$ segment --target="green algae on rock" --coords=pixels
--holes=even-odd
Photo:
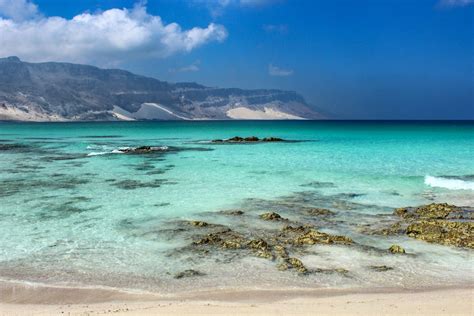
[[[394,245],[396,244],[392,245],[388,250],[392,253],[397,254],[402,254],[406,253],[405,249],[402,247],[398,245]]]
[[[410,237],[432,243],[436,243],[440,244],[474,249],[474,210],[444,203],[434,203],[417,207],[398,208],[394,211],[394,215],[398,216],[401,220],[384,229],[368,232],[372,234],[390,235],[399,234],[404,234]]]
[[[192,269],[188,269],[178,273],[174,276],[175,279],[179,279],[187,277],[189,277],[204,276],[205,274],[201,272]]]
[[[271,221],[277,221],[288,220],[286,219],[281,217],[278,213],[273,212],[269,212],[267,213],[261,214],[259,217],[264,220]]]
[[[371,265],[373,266],[369,266],[369,270],[370,269],[377,272],[383,272],[387,271],[392,270],[395,268],[384,265]]]

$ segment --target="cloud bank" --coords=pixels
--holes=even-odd
[[[39,16],[38,6],[32,3],[27,0],[0,0],[0,17],[5,17],[16,21],[20,21]]]
[[[269,75],[274,76],[284,77],[293,75],[293,70],[289,69],[283,69],[274,65],[270,64],[268,68]]]
[[[0,0],[0,21],[0,56],[15,55],[30,61],[39,61],[52,60],[76,62],[117,63],[126,58],[143,57],[165,57],[179,53],[185,53],[210,42],[220,42],[226,39],[228,34],[224,26],[212,23],[205,28],[195,27],[184,31],[177,23],[165,24],[159,16],[154,16],[147,13],[144,3],[138,4],[132,9],[112,9],[95,14],[85,13],[76,16],[71,19],[67,19],[60,17],[43,17],[38,14],[37,7],[32,3],[25,0]],[[19,14],[22,6],[30,10],[28,14],[24,15]],[[12,3],[20,3],[16,10],[8,6]]]

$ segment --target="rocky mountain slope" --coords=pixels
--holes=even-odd
[[[49,62],[45,63],[26,63],[16,57],[0,58],[0,120],[45,121],[116,120],[190,120],[223,119],[319,119],[321,115],[309,107],[301,96],[294,92],[275,90],[249,90],[206,87],[195,83],[170,83],[147,77],[136,75],[126,71],[114,69],[102,69],[92,66],[64,63]]]

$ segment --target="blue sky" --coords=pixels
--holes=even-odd
[[[168,81],[194,81],[211,86],[253,88],[274,88],[294,90],[302,94],[310,104],[340,118],[377,119],[474,119],[474,47],[474,0],[468,0],[312,0],[153,0],[139,2],[130,0],[93,0],[73,1],[55,0],[0,0],[0,55],[17,55],[24,60],[37,61],[53,60],[89,63],[104,67],[116,67]]]

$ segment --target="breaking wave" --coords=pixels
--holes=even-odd
[[[466,181],[458,179],[447,178],[430,176],[426,176],[424,182],[425,184],[430,186],[432,187],[436,187],[445,188],[451,190],[474,190],[474,182]]]

